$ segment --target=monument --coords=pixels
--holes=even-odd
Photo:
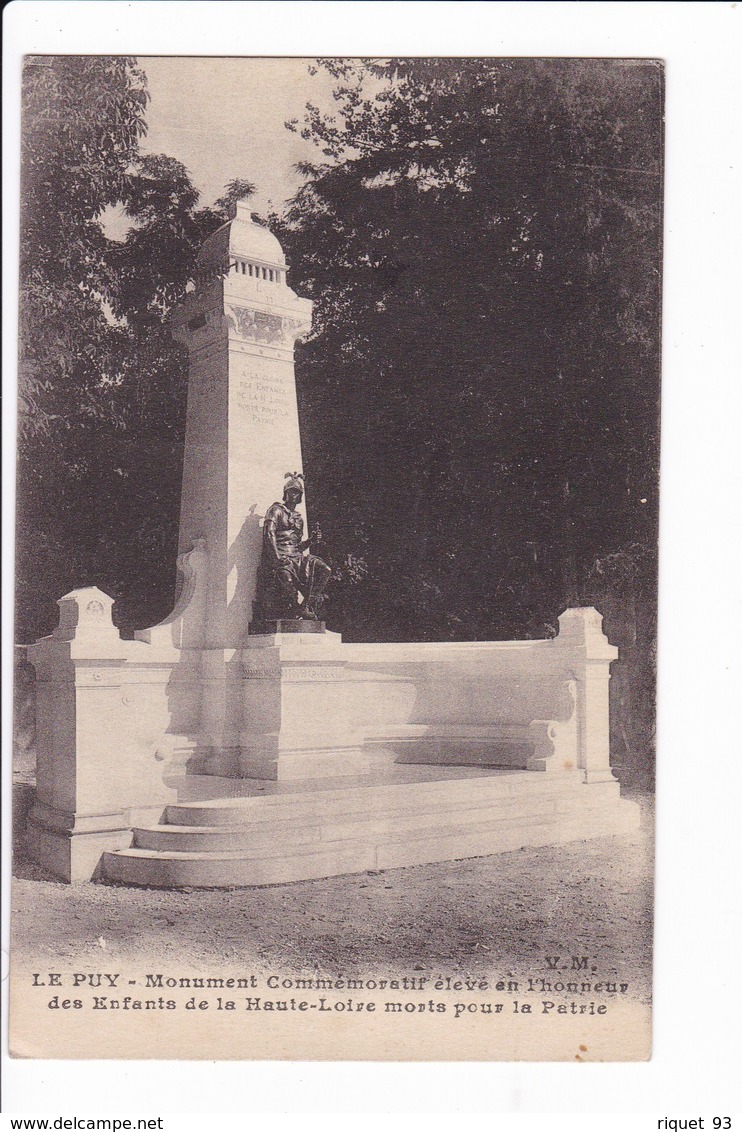
[[[609,669],[617,654],[602,632],[602,619],[594,609],[567,609],[554,640],[429,644],[348,644],[324,625],[319,605],[329,574],[308,524],[293,364],[294,343],[311,326],[311,304],[288,287],[286,261],[277,239],[238,203],[235,216],[204,243],[192,291],[173,320],[173,333],[189,352],[189,382],[179,547],[179,593],[171,616],[123,641],[111,619],[112,599],[96,588],[75,590],[60,599],[60,627],[27,650],[37,679],[38,784],[28,834],[31,857],[64,881],[109,880],[157,887],[254,885],[451,859],[628,831],[638,824],[638,806],[622,799],[609,759]]]
[[[241,648],[246,643],[262,550],[261,522],[281,489],[287,472],[303,468],[293,362],[294,342],[311,328],[311,302],[298,297],[286,284],[287,264],[278,240],[264,227],[254,222],[247,206],[238,203],[235,218],[207,239],[199,256],[194,290],[173,319],[173,335],[189,349],[189,383],[178,554],[187,554],[200,539],[205,550],[203,603],[188,606],[182,617],[181,645],[203,649]],[[303,502],[296,507],[306,516]]]

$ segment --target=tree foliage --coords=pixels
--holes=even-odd
[[[587,599],[593,562],[630,544],[651,545],[655,538],[661,149],[661,72],[655,65],[593,60],[396,60],[388,63],[326,62],[337,81],[332,118],[309,106],[303,133],[317,144],[321,158],[303,169],[306,178],[281,227],[297,288],[316,300],[315,337],[304,349],[300,371],[314,472],[329,527],[369,568],[363,587],[347,594],[346,631],[368,636],[473,638],[549,632],[561,607]]]
[[[203,238],[226,220],[228,205],[254,191],[249,181],[233,181],[213,208],[198,209],[198,195],[183,164],[171,157],[141,153],[148,97],[144,74],[130,57],[48,57],[28,59],[24,71],[22,181],[17,576],[17,632],[20,639],[32,639],[54,626],[54,600],[73,587],[96,583],[117,598],[117,617],[126,626],[150,623],[165,613],[172,596],[186,396],[187,366],[167,329],[167,313],[183,295]],[[106,221],[113,213],[128,230],[120,240],[106,236]]]

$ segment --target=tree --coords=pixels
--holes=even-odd
[[[310,106],[303,132],[322,152],[322,160],[304,167],[306,179],[280,228],[299,287],[316,301],[316,335],[304,348],[300,370],[306,443],[321,505],[339,544],[362,554],[369,573],[362,588],[347,595],[345,632],[356,636],[468,638],[549,633],[563,605],[581,602],[594,561],[631,543],[653,544],[656,534],[658,347],[662,71],[655,65],[595,60],[397,60],[385,63],[325,63],[337,80],[337,115],[331,119]],[[345,500],[356,501],[349,522]]]
[[[184,294],[202,240],[227,219],[228,205],[254,191],[249,181],[233,181],[213,208],[198,209],[198,195],[183,164],[165,155],[142,155],[139,144],[145,132],[146,78],[130,57],[53,57],[27,60],[23,90],[21,269],[21,348],[19,421],[16,632],[21,641],[37,637],[54,626],[54,600],[75,586],[97,583],[117,598],[116,615],[123,627],[151,624],[165,613],[172,600],[188,365],[167,331],[166,314]],[[119,241],[107,237],[103,221],[109,209],[117,209],[130,227]]]
[[[115,285],[106,256],[106,242],[99,220],[106,207],[122,198],[144,125],[147,96],[143,76],[130,58],[31,57],[24,64],[23,101],[20,268],[21,310],[20,424],[21,436],[48,432],[67,410],[66,391],[73,386],[81,397],[86,412],[95,412],[92,391],[101,374],[97,361],[108,342],[107,325],[101,301]]]
[[[563,607],[596,603],[621,654],[612,686],[614,749],[635,779],[651,775],[656,606],[661,184],[663,72],[652,60],[472,60],[325,61],[337,81],[334,120],[309,106],[303,136],[315,140],[322,157],[304,167],[305,180],[280,228],[298,285],[315,300],[316,336],[303,349],[299,371],[307,465],[314,498],[340,550],[351,551],[351,570],[341,569],[338,606],[344,634],[355,639],[491,639],[551,634]]]

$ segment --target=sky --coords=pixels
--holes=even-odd
[[[285,200],[291,197],[301,181],[293,168],[298,161],[321,159],[321,150],[284,127],[286,119],[303,119],[307,100],[331,109],[333,79],[322,69],[313,77],[307,72],[311,59],[160,57],[139,57],[139,64],[147,75],[151,99],[147,114],[148,134],[141,144],[144,152],[168,154],[184,163],[201,195],[201,205],[211,205],[222,193],[225,183],[236,178],[246,178],[256,184],[258,191],[251,200],[257,212],[280,211]],[[240,43],[241,50],[250,44]]]

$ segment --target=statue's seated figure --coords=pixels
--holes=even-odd
[[[258,592],[255,607],[255,621],[286,619],[302,619],[317,620],[317,607],[320,603],[331,572],[330,567],[317,556],[309,552],[311,545],[320,538],[317,530],[304,540],[304,520],[297,508],[303,498],[304,489],[303,476],[298,473],[287,473],[282,502],[275,502],[267,511],[263,526],[263,548],[258,580]]]

